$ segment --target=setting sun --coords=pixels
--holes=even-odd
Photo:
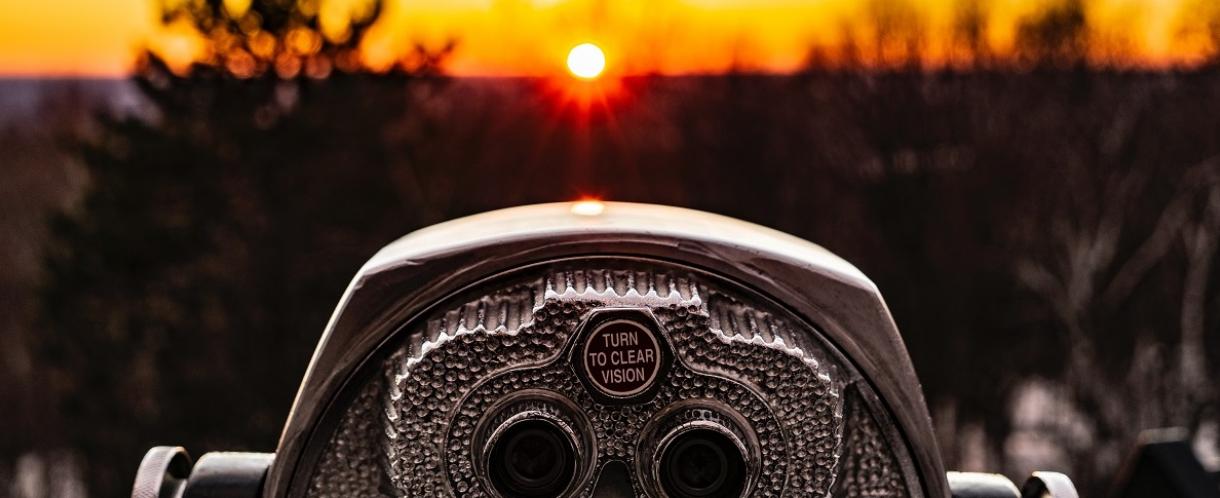
[[[921,65],[967,67],[974,52],[985,54],[988,60],[1018,61],[1022,38],[1038,41],[1034,27],[1039,21],[1051,28],[1058,17],[1046,15],[1050,5],[1080,5],[1085,55],[1093,62],[1131,67],[1172,67],[1206,63],[1220,52],[1212,27],[1220,16],[1215,0],[945,0],[807,1],[695,0],[679,2],[568,0],[506,2],[434,0],[315,0],[285,3],[324,9],[323,35],[344,37],[343,16],[382,4],[379,20],[360,43],[362,61],[383,70],[405,55],[399,48],[421,46],[437,50],[456,42],[444,61],[444,71],[455,76],[557,76],[567,71],[577,79],[604,79],[607,52],[612,56],[609,71],[616,76],[652,74],[713,74],[737,70],[782,73],[801,72],[812,60],[883,65],[904,64],[906,47],[916,47]],[[180,0],[164,2],[144,0],[61,0],[50,2],[0,1],[0,75],[118,77],[129,74],[145,48],[182,66],[210,54],[179,20],[163,26],[159,5],[191,4]],[[249,8],[250,0],[220,1],[224,8]],[[908,40],[892,43],[881,40],[884,33]],[[572,48],[573,41],[598,40]]]
[[[583,43],[572,48],[567,57],[567,67],[572,74],[583,79],[593,79],[598,77],[604,70],[606,63],[605,55],[601,48],[591,43]]]

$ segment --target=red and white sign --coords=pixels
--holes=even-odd
[[[605,395],[616,397],[626,397],[641,393],[649,388],[656,379],[661,367],[661,351],[658,339],[649,329],[634,321],[628,320],[613,320],[601,324],[587,336],[581,352],[582,362],[590,382]]]

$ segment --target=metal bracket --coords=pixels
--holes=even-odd
[[[953,498],[1080,498],[1070,478],[1062,473],[1039,471],[1032,473],[1020,490],[1006,477],[999,474],[959,472],[947,472],[947,478]]]
[[[132,493],[132,498],[258,498],[268,469],[274,458],[274,454],[263,453],[216,452],[204,454],[192,467],[191,459],[183,447],[160,446],[152,448],[145,456],[138,470]]]
[[[1076,488],[1070,479],[1062,473],[1042,471],[1032,473],[1023,486],[1021,492],[1021,498],[1079,498]]]

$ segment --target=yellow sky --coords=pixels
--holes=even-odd
[[[2,0],[0,4],[0,73],[22,75],[120,75],[130,67],[134,51],[142,40],[150,35],[155,24],[155,15],[151,0]]]
[[[567,50],[580,42],[592,41],[606,48],[609,73],[628,74],[656,71],[665,73],[716,72],[734,65],[781,72],[799,67],[813,45],[835,45],[847,31],[868,38],[868,2],[861,0],[758,1],[740,0],[389,0],[379,29],[366,40],[367,58],[372,61],[404,44],[419,41],[435,46],[452,37],[460,42],[447,68],[456,75],[533,75],[559,72]],[[129,70],[137,49],[144,43],[165,46],[167,37],[157,28],[154,0],[3,0],[0,4],[0,75],[37,75],[119,76]],[[1208,51],[1204,37],[1183,35],[1183,19],[1190,20],[1190,7],[1208,0],[1093,0],[1089,13],[1099,36],[1116,39],[1130,61],[1137,64],[1190,63]],[[957,0],[909,2],[928,39],[926,50],[935,60],[946,56]],[[1016,22],[1050,0],[978,0],[989,8],[989,39],[1000,51],[1010,44]]]

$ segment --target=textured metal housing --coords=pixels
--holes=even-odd
[[[315,462],[350,402],[361,396],[357,374],[389,344],[447,299],[518,269],[574,258],[638,258],[649,261],[667,261],[724,278],[751,289],[815,327],[850,364],[879,399],[855,396],[842,411],[849,421],[869,411],[851,403],[874,403],[887,413],[897,434],[896,440],[881,434],[847,434],[843,438],[861,446],[898,443],[909,461],[900,462],[916,471],[923,496],[948,497],[948,489],[923,397],[902,341],[875,286],[854,267],[813,244],[769,229],[698,211],[634,204],[608,203],[595,215],[573,214],[572,204],[548,204],[492,212],[438,225],[406,236],[377,253],[357,274],[327,327],[297,396],[265,485],[264,496],[305,496],[308,484],[308,462]]]

